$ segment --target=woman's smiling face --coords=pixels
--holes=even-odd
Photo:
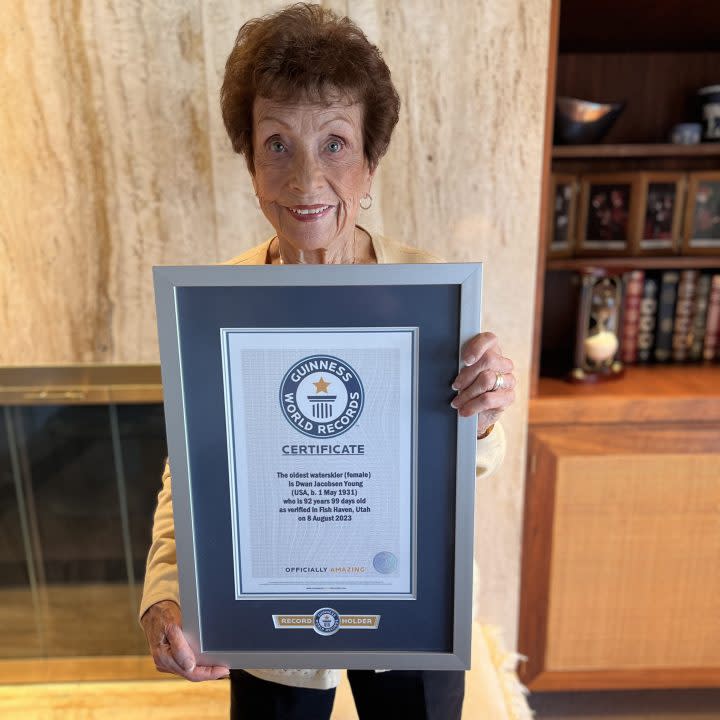
[[[284,103],[259,97],[254,102],[253,115],[254,187],[264,214],[273,226],[280,240],[291,245],[300,252],[327,249],[338,249],[352,242],[360,200],[370,189],[373,174],[363,154],[362,105],[337,102],[325,105],[306,102]]]

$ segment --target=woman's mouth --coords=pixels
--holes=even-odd
[[[287,208],[293,217],[298,220],[304,222],[310,222],[318,220],[324,217],[334,209],[334,205],[299,205],[297,206],[292,206]]]

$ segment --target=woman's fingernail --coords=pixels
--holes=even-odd
[[[470,356],[464,360],[464,364],[467,366],[471,366],[472,365],[476,362],[477,358],[473,356]]]
[[[455,382],[451,385],[451,389],[457,392],[461,388],[457,387],[457,386]]]
[[[186,660],[183,664],[183,669],[189,672],[193,670],[195,666],[195,663],[191,660]]]
[[[458,401],[457,398],[454,398],[450,403],[453,408],[457,409],[458,405]]]

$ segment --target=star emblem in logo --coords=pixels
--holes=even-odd
[[[331,383],[325,381],[323,377],[322,377],[316,382],[311,383],[315,386],[316,390],[319,394],[321,392],[328,393],[328,388]]]

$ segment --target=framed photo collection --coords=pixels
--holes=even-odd
[[[610,173],[553,173],[550,185],[547,234],[547,258],[628,256],[685,254],[690,255],[720,254],[720,172],[696,172],[635,171]]]

